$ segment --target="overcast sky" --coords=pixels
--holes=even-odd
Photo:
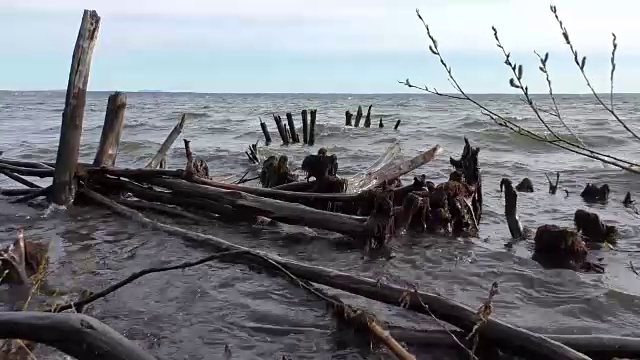
[[[534,92],[544,92],[547,86],[538,70],[534,50],[550,52],[550,67],[556,92],[585,93],[584,83],[570,56],[547,2],[526,0],[326,0],[322,1],[288,0],[0,0],[0,89],[65,89],[74,44],[83,9],[89,7],[98,11],[102,18],[98,43],[94,54],[90,85],[92,90],[124,90],[155,89],[171,91],[224,92],[347,92],[368,93],[408,91],[397,80],[411,79],[415,83],[432,85],[443,91],[450,90],[444,71],[429,51],[425,31],[414,13],[417,7],[431,27],[445,57],[466,91],[478,93],[512,92],[508,85],[509,73],[493,40],[491,25],[495,25],[515,60],[525,64],[525,79]],[[607,91],[612,30],[617,33],[619,45],[616,89],[621,92],[640,92],[640,52],[638,11],[640,2],[628,0],[556,0],[556,5],[580,53],[588,56],[587,71],[598,90]]]

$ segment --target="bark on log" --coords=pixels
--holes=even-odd
[[[79,155],[79,149],[81,138],[86,100],[86,95],[93,51],[96,43],[100,24],[100,18],[95,10],[84,10],[82,21],[77,38],[73,54],[64,108],[62,116],[62,122],[54,176],[52,190],[49,194],[49,201],[61,206],[67,206],[73,199],[77,185],[74,178]]]
[[[164,141],[155,155],[145,167],[145,168],[149,168],[154,169],[158,167],[161,161],[165,158],[168,151],[181,133],[183,129],[186,122],[186,114],[182,114],[181,118],[175,126],[171,132]]]
[[[217,203],[230,206],[237,212],[266,217],[286,224],[307,226],[311,228],[323,229],[343,234],[359,239],[367,238],[371,231],[362,220],[367,220],[365,218],[324,211],[315,209],[301,205],[256,196],[237,191],[224,190],[175,179],[152,179],[147,182],[153,185],[170,189],[178,195],[209,199]]]
[[[304,264],[259,251],[236,245],[216,237],[195,232],[164,224],[148,219],[138,212],[118,204],[91,190],[82,190],[87,196],[124,217],[135,220],[153,229],[158,230],[196,242],[203,243],[217,248],[221,251],[243,251],[256,253],[280,265],[296,276],[306,280],[400,307],[399,299],[407,294],[407,289],[392,285],[388,285],[374,280],[355,276],[329,269]],[[512,326],[494,318],[490,318],[478,330],[480,336],[531,359],[578,360],[589,360],[586,356],[573,350],[562,344],[526,330]],[[408,309],[423,313],[431,313],[438,318],[470,333],[480,319],[474,310],[464,305],[433,294],[409,291]],[[254,264],[256,257],[250,255],[249,261]]]
[[[135,344],[105,324],[96,319],[83,314],[71,313],[54,314],[44,312],[17,311],[13,312],[0,312],[0,338],[9,339],[21,339],[44,344],[55,348],[80,360],[155,360],[155,357],[147,353]]]
[[[115,92],[108,97],[107,107],[99,145],[93,163],[94,166],[114,166],[118,152],[121,136],[124,125],[124,114],[125,114],[127,98],[125,93]]]
[[[640,358],[640,339],[632,337],[623,337],[603,335],[565,335],[541,334],[546,337],[563,344],[579,352],[596,359],[627,358]],[[429,347],[438,346],[455,348],[459,347],[458,343],[451,337],[451,333],[460,341],[464,340],[467,335],[462,331],[458,330],[454,330],[450,333],[444,330],[415,330],[396,327],[389,327],[388,329],[391,335],[399,341],[407,343],[416,346],[424,346]]]

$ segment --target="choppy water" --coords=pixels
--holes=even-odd
[[[621,230],[620,249],[640,252],[640,218],[620,204],[626,191],[639,196],[638,177],[507,132],[489,121],[468,104],[453,100],[421,95],[263,95],[136,93],[128,94],[127,118],[118,163],[122,166],[144,166],[184,111],[192,114],[182,135],[191,140],[194,151],[208,161],[213,175],[241,175],[249,166],[243,150],[261,137],[257,118],[261,115],[277,138],[270,114],[290,111],[299,116],[301,108],[318,108],[317,144],[312,148],[270,146],[286,152],[294,162],[323,145],[338,155],[343,176],[363,170],[394,141],[399,139],[406,157],[439,143],[445,149],[442,155],[419,171],[435,181],[444,181],[450,170],[448,155],[460,156],[464,135],[481,148],[480,159],[484,178],[485,206],[480,239],[456,239],[427,236],[400,240],[396,258],[390,262],[364,262],[359,252],[339,250],[312,229],[291,228],[284,232],[212,223],[198,230],[287,257],[398,283],[416,282],[422,290],[439,293],[476,308],[486,296],[493,281],[500,281],[501,294],[495,300],[494,316],[531,330],[562,334],[593,333],[640,336],[640,280],[626,265],[639,260],[634,252],[600,251],[608,270],[602,275],[577,273],[566,270],[544,270],[530,258],[531,244],[521,243],[510,252],[502,246],[510,236],[502,214],[503,200],[497,191],[500,177],[510,176],[515,182],[526,176],[533,179],[537,192],[519,195],[519,212],[524,225],[534,227],[544,223],[570,225],[574,210],[587,207],[577,195],[586,182],[607,182],[613,191],[608,206],[594,206],[604,219],[616,224]],[[95,304],[91,313],[162,359],[208,359],[222,356],[225,343],[230,345],[235,359],[275,359],[286,353],[298,359],[337,358],[378,358],[335,330],[335,323],[326,313],[325,306],[283,279],[251,271],[244,266],[215,263],[185,271],[150,275]],[[43,218],[42,209],[8,204],[0,199],[1,240],[12,241],[17,226],[24,226],[27,238],[52,242],[58,270],[50,282],[66,287],[98,289],[141,268],[190,259],[207,253],[207,249],[190,247],[181,240],[153,231],[99,209],[77,209]],[[55,159],[64,92],[0,92],[0,149],[6,157],[50,161]],[[640,147],[587,96],[561,96],[562,111],[571,127],[592,147],[640,161]],[[81,158],[91,162],[99,138],[108,93],[90,93],[87,105]],[[383,320],[404,326],[437,327],[432,320],[404,310],[345,295],[347,301],[370,308]],[[516,96],[486,95],[476,97],[492,108],[537,129],[541,127]],[[381,116],[387,125],[384,129],[344,128],[344,111],[350,109],[354,114],[358,104],[373,104],[374,125]],[[617,98],[617,112],[638,130],[640,96],[626,95]],[[544,172],[561,171],[560,187],[571,191],[568,199],[561,189],[556,196],[548,195]],[[170,151],[169,167],[182,167],[184,159],[181,145]],[[431,349],[412,349],[422,358],[430,358]],[[7,178],[0,178],[0,187],[15,186]],[[392,130],[395,119],[403,120],[398,132]],[[438,359],[448,355],[437,352]]]

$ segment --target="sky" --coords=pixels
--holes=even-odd
[[[497,26],[502,41],[514,60],[524,65],[524,79],[532,92],[546,92],[546,85],[533,50],[550,53],[549,68],[556,93],[584,93],[588,91],[564,41],[547,2],[526,0],[226,0],[0,0],[0,90],[41,90],[66,88],[72,52],[84,8],[95,9],[101,17],[99,37],[94,53],[89,84],[90,90],[133,91],[144,89],[171,91],[246,93],[279,92],[336,93],[394,93],[414,91],[396,82],[409,78],[412,83],[434,87],[443,92],[452,92],[444,69],[428,49],[429,42],[424,28],[414,12],[418,8],[437,39],[442,54],[459,82],[468,93],[511,93],[517,91],[509,87],[510,71],[494,41],[491,26]],[[587,55],[587,73],[598,91],[608,92],[612,31],[619,37],[615,88],[617,92],[640,92],[640,23],[637,19],[640,2],[629,0],[558,0],[554,2],[580,55]]]

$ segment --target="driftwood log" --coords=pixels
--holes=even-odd
[[[124,125],[124,117],[127,99],[126,94],[120,92],[116,92],[108,97],[107,109],[98,148],[93,163],[94,166],[114,166],[118,151],[121,135]]]
[[[155,360],[155,358],[105,324],[94,318],[82,314],[72,313],[55,314],[43,312],[16,311],[14,312],[0,312],[0,338],[9,339],[21,339],[46,344],[80,360]]]
[[[56,160],[55,173],[49,197],[50,202],[63,206],[68,205],[73,199],[77,187],[75,173],[78,160],[86,100],[86,95],[93,51],[95,46],[100,25],[100,18],[95,10],[85,10],[83,16],[73,55],[61,125],[60,137]]]
[[[148,168],[153,169],[157,168],[160,164],[166,157],[168,151],[181,133],[183,129],[187,119],[186,114],[182,114],[182,115],[179,121],[161,145],[158,151],[145,167]]]

